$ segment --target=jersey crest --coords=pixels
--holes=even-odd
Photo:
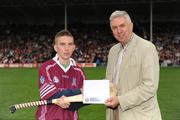
[[[41,84],[44,84],[45,80],[45,77],[43,76],[41,76],[40,79]]]
[[[55,83],[59,83],[59,81],[58,77],[54,76],[53,79],[54,84]]]
[[[72,78],[72,86],[77,86],[77,82],[76,78]]]

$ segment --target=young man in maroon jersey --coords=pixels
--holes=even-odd
[[[58,32],[55,37],[55,42],[54,49],[57,53],[55,57],[43,63],[40,69],[39,74],[39,88],[40,96],[41,100],[53,99],[62,97],[67,96],[71,96],[79,94],[81,94],[81,89],[83,86],[83,80],[85,80],[85,76],[83,71],[78,66],[77,67],[75,62],[71,57],[72,54],[75,49],[74,38],[70,32],[66,30],[61,30],[63,31]],[[78,120],[78,111],[77,111],[82,105],[82,103],[71,103],[64,102],[62,98],[57,105],[53,104],[54,105],[39,106],[37,111],[36,114],[36,119],[39,120]]]

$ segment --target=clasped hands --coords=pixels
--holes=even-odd
[[[70,104],[70,99],[67,97],[63,95],[64,96],[59,97],[61,98],[56,99],[54,103],[64,109],[65,109],[69,108]],[[81,93],[83,93],[83,88],[80,88]],[[74,99],[75,99],[75,98],[74,97]],[[77,99],[77,98],[76,97],[76,99]]]
[[[61,97],[57,99],[55,104],[59,106],[64,109],[65,109],[69,108],[70,104],[70,103],[66,98],[68,97],[64,96],[61,96]]]

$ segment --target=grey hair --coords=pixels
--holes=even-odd
[[[117,11],[115,11],[111,14],[110,19],[109,17],[110,23],[114,18],[121,17],[125,17],[130,23],[131,21],[131,19],[128,13],[125,11],[115,10]]]

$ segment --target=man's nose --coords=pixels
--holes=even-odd
[[[65,45],[65,50],[68,50],[69,46],[68,48],[68,45]]]
[[[122,28],[118,27],[117,30],[118,33],[122,33]]]

